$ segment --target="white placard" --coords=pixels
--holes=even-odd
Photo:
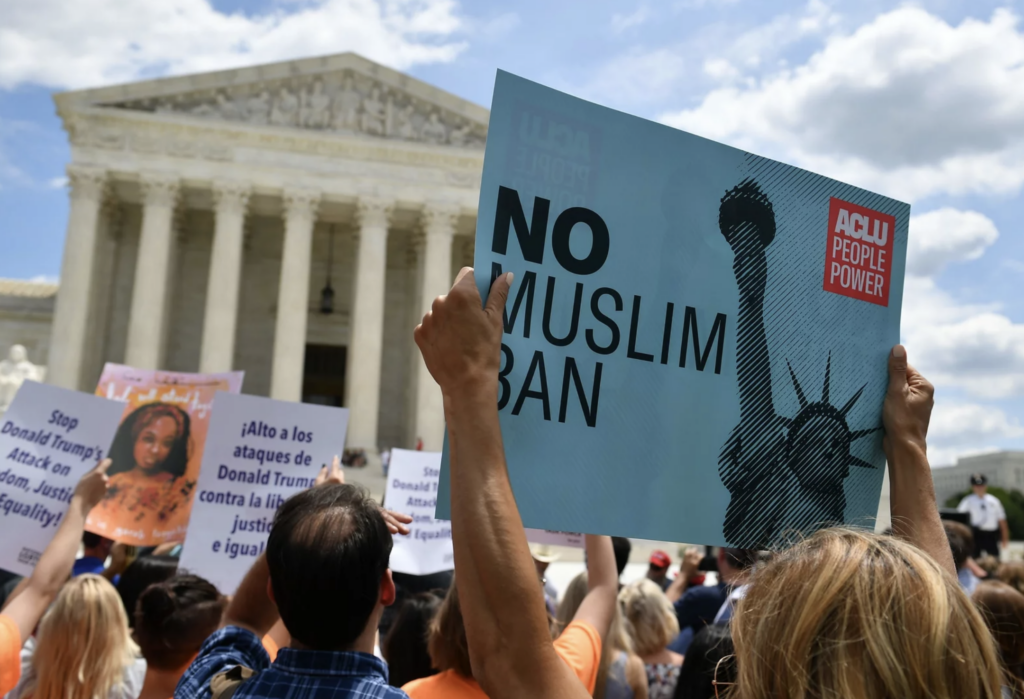
[[[395,535],[393,548],[390,560],[390,568],[396,572],[418,575],[426,575],[454,568],[451,522],[434,519],[441,458],[441,453],[392,449],[384,503],[387,509],[412,516],[409,535]]]
[[[275,512],[288,497],[311,486],[320,469],[343,451],[348,421],[348,409],[274,400],[267,398],[218,392],[215,397],[195,498],[179,567],[211,580],[223,594],[232,594],[258,555],[264,551]]]
[[[67,510],[77,481],[106,455],[124,411],[124,403],[88,394],[26,380],[0,422],[0,529],[0,568],[26,576],[31,574],[39,557],[54,535]]]
[[[546,545],[553,545],[577,548],[582,548],[584,545],[584,534],[580,533],[549,530],[533,529],[526,528],[527,540],[531,543]]]

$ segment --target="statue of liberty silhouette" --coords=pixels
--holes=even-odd
[[[719,214],[719,228],[734,253],[733,268],[740,295],[737,348],[737,368],[740,399],[740,422],[731,432],[719,455],[719,475],[731,495],[723,526],[725,538],[732,546],[747,548],[767,548],[788,532],[803,531],[842,522],[846,503],[843,487],[850,466],[874,468],[871,464],[850,454],[852,443],[882,428],[852,430],[846,418],[863,392],[866,383],[838,408],[831,403],[831,353],[822,358],[826,366],[820,400],[809,400],[792,366],[786,364],[800,408],[794,417],[781,416],[774,407],[770,360],[764,321],[764,300],[768,274],[766,250],[776,237],[776,222],[772,204],[754,180],[748,178],[722,196]]]

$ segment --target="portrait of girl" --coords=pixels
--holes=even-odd
[[[183,409],[171,404],[157,402],[143,405],[133,410],[120,425],[110,449],[111,466],[108,472],[110,483],[107,494],[99,507],[116,516],[117,522],[126,528],[149,523],[159,526],[167,521],[179,507],[187,504],[196,481],[185,477],[192,448],[191,418]]]
[[[154,546],[170,542],[181,542],[187,529],[201,465],[215,394],[219,391],[240,393],[243,372],[200,374],[139,369],[108,362],[104,367],[95,394],[125,403],[125,414],[108,451],[112,463],[108,471],[109,487],[106,497],[88,516],[86,530],[114,540],[137,546]]]

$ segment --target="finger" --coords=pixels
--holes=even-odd
[[[889,356],[888,366],[889,374],[889,390],[893,392],[900,392],[906,387],[908,378],[908,365],[906,351],[904,347],[898,344],[894,346]]]
[[[488,314],[494,314],[501,315],[506,303],[514,276],[513,272],[508,272],[496,278],[492,284],[485,309]]]
[[[331,470],[331,477],[341,483],[345,483],[344,473],[341,467],[340,457],[336,455],[333,459]]]
[[[320,485],[324,483],[326,479],[327,475],[327,466],[328,465],[324,464],[317,475],[314,480],[314,485]]]
[[[112,463],[111,459],[107,458],[102,460],[95,468],[94,471],[100,474],[105,475]]]

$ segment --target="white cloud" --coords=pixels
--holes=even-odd
[[[65,187],[68,183],[68,178],[65,176],[59,176],[49,179],[46,184],[48,188],[55,189],[61,189]]]
[[[1016,419],[1010,417],[1000,409],[993,406],[974,403],[946,402],[938,400],[934,408],[929,429],[929,441],[934,442],[939,446],[954,444],[985,444],[1001,439],[1008,439],[1024,436],[1024,429]]]
[[[684,73],[686,63],[684,58],[673,48],[662,48],[654,49],[634,48],[603,65],[588,85],[582,88],[580,92],[600,101],[609,100],[619,104],[642,104],[663,99],[664,94],[675,86]]]
[[[1024,429],[1017,419],[1011,417],[997,407],[975,403],[944,401],[940,398],[936,403],[932,414],[928,437],[928,456],[932,466],[953,465],[958,458],[999,450],[994,444],[1000,441],[1024,436]]]
[[[964,211],[946,207],[910,218],[910,233],[907,256],[907,273],[916,276],[932,276],[937,274],[950,263],[978,259],[997,239],[999,234],[995,224],[987,217],[975,211]]]
[[[0,89],[31,83],[58,88],[73,88],[133,80],[148,76],[197,72],[352,50],[398,69],[420,63],[452,61],[465,46],[452,38],[463,28],[455,0],[320,0],[300,5],[289,14],[277,9],[251,16],[218,12],[207,0],[166,0],[162,2],[110,2],[106,0],[38,0],[5,4],[0,32]]]
[[[806,167],[900,197],[912,199],[936,193],[1015,192],[1024,182],[1024,49],[1024,33],[1018,30],[1018,18],[1009,10],[997,10],[987,22],[969,18],[954,26],[920,8],[904,7],[882,15],[848,35],[835,35],[803,65],[715,89],[695,108],[661,116],[666,123],[751,150],[757,150]],[[715,73],[735,82],[719,65]]]
[[[647,21],[651,16],[648,6],[642,5],[630,14],[625,15],[617,13],[613,14],[611,21],[611,28],[614,33],[621,33],[633,27],[639,26]]]

